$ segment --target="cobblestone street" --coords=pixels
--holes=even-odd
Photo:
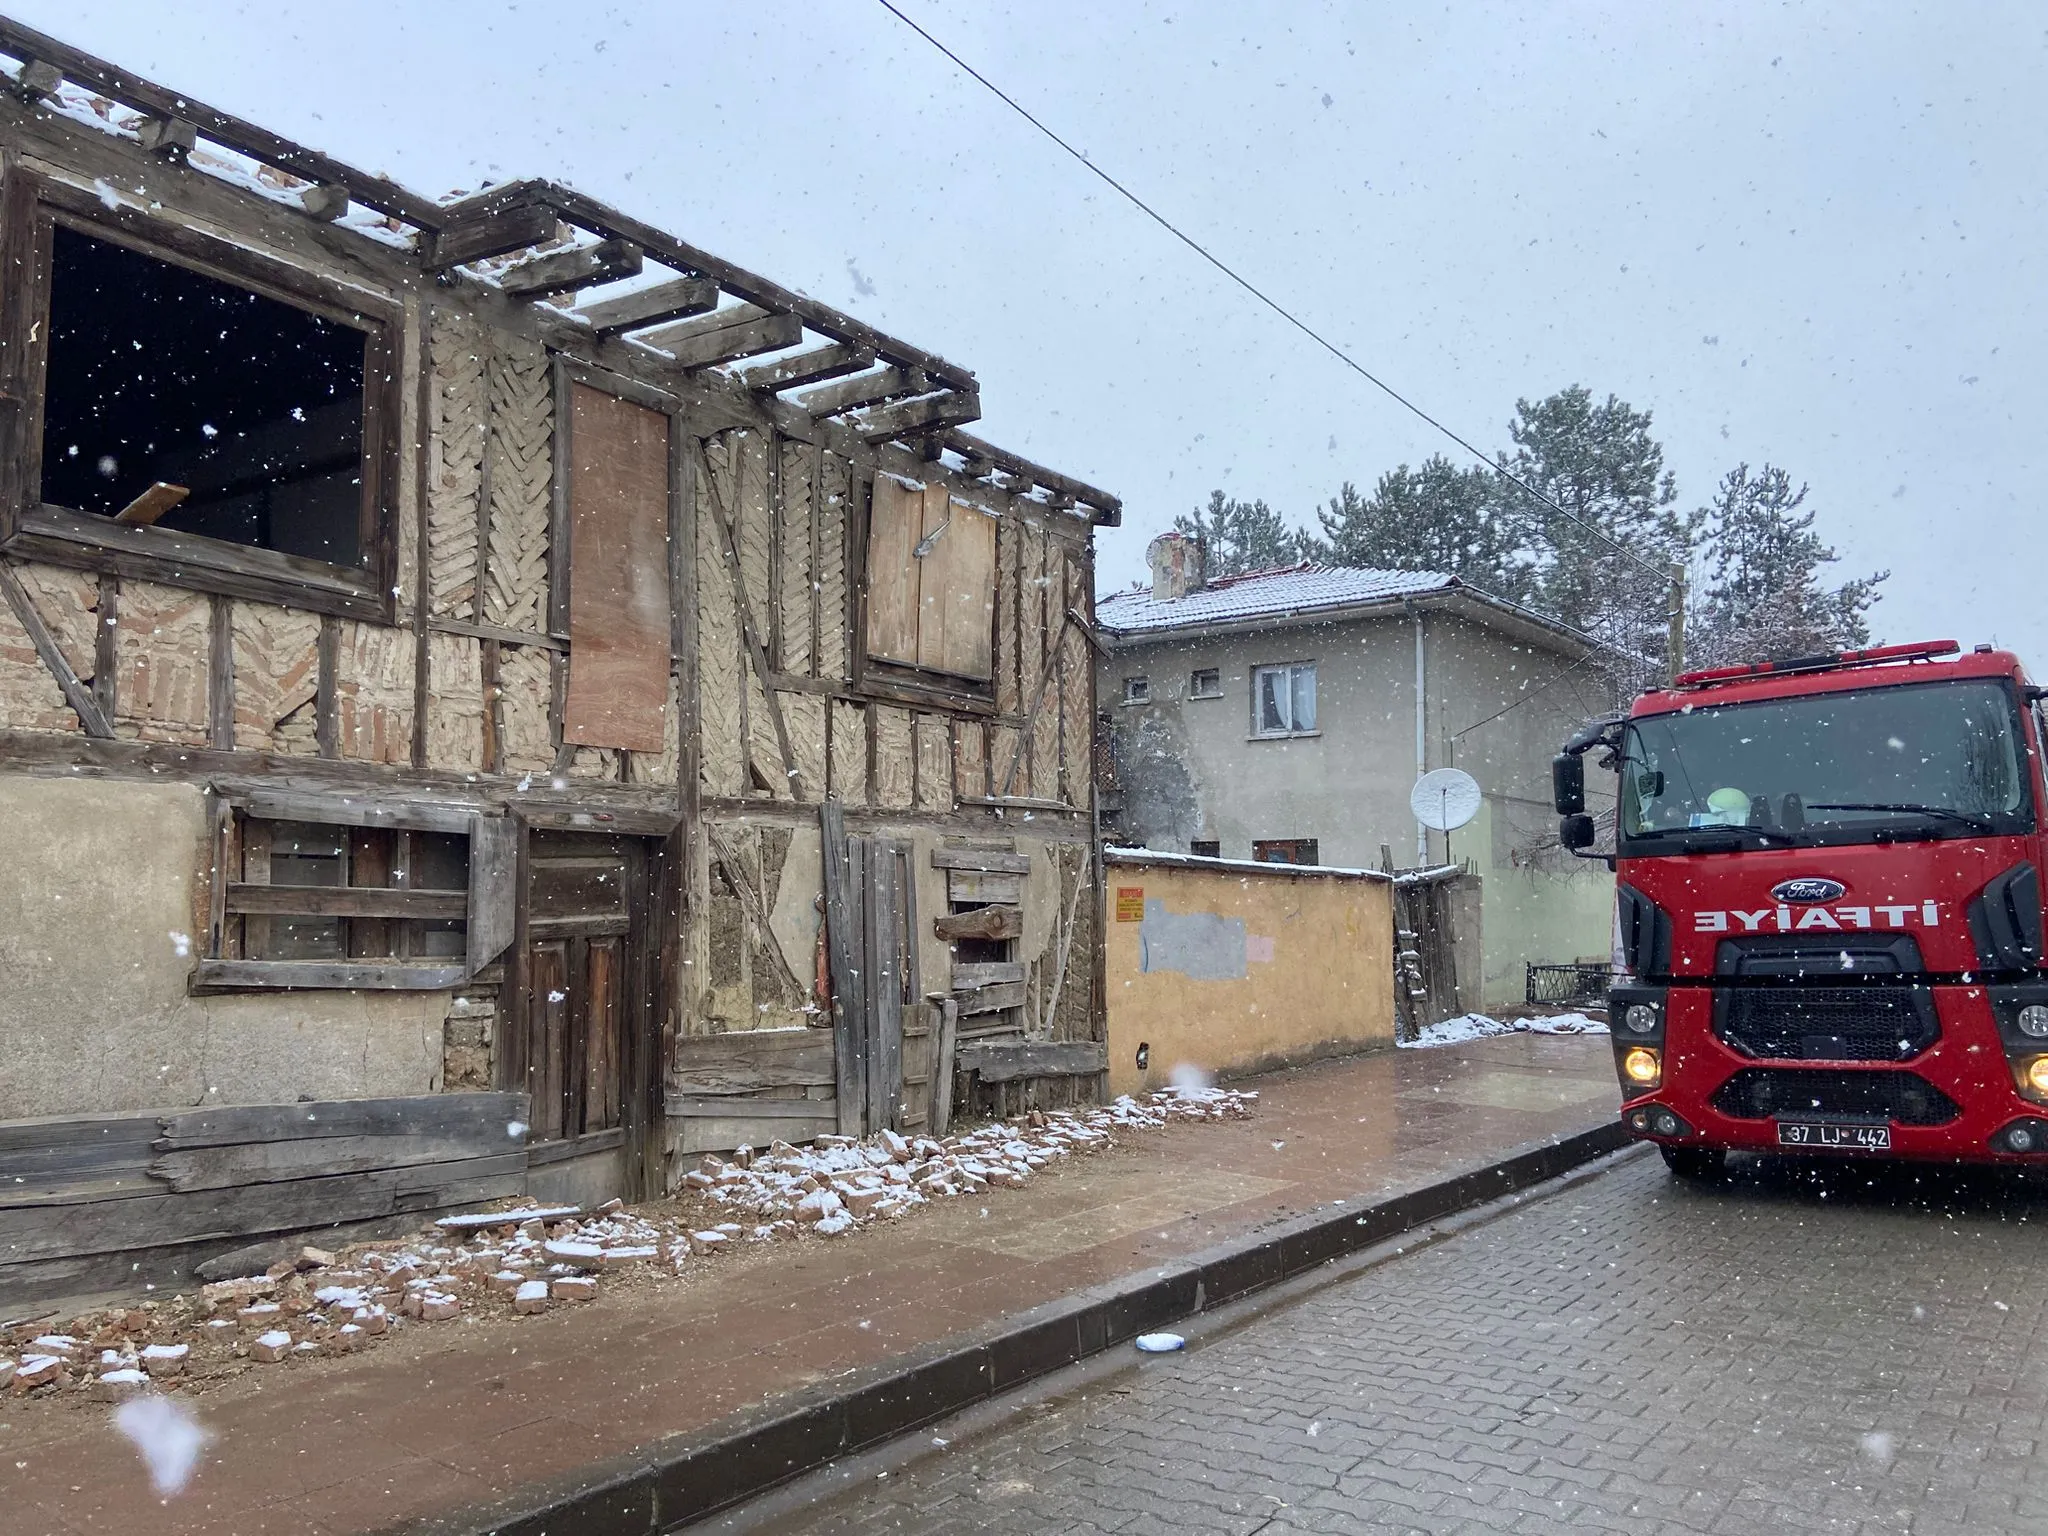
[[[2048,1479],[2041,1462],[2048,1409],[2048,1196],[2008,1174],[1884,1171],[1876,1179],[1749,1164],[1719,1189],[1679,1185],[1653,1156],[1639,1158],[1171,1354],[1133,1365],[770,1528],[780,1532],[1372,1532],[2041,1532],[2048,1529]]]

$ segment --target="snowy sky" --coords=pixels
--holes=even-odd
[[[1855,570],[1892,567],[1879,634],[2009,643],[2048,672],[2048,604],[2040,600],[2048,306],[2041,303],[2048,15],[2031,4],[1380,4],[899,3],[1102,164],[1390,381],[1484,446],[1502,442],[1515,400],[1579,382],[1651,410],[1689,506],[1733,463],[1774,461],[1811,483],[1823,530]],[[977,371],[991,440],[1122,495],[1127,525],[1102,539],[1104,586],[1138,576],[1145,541],[1216,487],[1269,500],[1301,522],[1337,488],[1446,445],[1180,248],[870,0],[586,6],[435,4],[93,0],[12,0],[21,21],[430,194],[528,174],[562,179]]]

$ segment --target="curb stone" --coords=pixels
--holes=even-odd
[[[658,1440],[637,1450],[515,1491],[489,1504],[386,1527],[387,1536],[656,1536],[743,1501],[852,1452],[869,1448],[1166,1325],[1263,1290],[1408,1231],[1549,1180],[1631,1144],[1627,1131],[1616,1119],[1570,1137],[1525,1147],[1490,1164],[1399,1195],[1335,1203],[1238,1239],[1018,1313],[738,1414],[705,1429]]]

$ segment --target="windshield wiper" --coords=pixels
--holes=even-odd
[[[1989,817],[1979,814],[1962,812],[1947,808],[1913,803],[1808,803],[1806,810],[1828,810],[1867,811],[1923,815],[1954,822],[1986,834],[1995,831],[1995,824]]]
[[[1690,847],[1697,847],[1700,843],[1692,840],[1707,837],[1738,838],[1745,834],[1786,846],[1800,845],[1804,840],[1797,834],[1778,828],[1744,824],[1724,824],[1709,827],[1672,829],[1671,835],[1687,837]]]

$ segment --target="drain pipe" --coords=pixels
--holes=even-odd
[[[1413,624],[1414,640],[1414,687],[1415,695],[1414,718],[1415,775],[1418,780],[1427,772],[1426,723],[1426,658],[1423,614],[1419,606],[1410,599],[1406,604]],[[1427,826],[1417,821],[1417,868],[1427,867],[1430,859]]]

